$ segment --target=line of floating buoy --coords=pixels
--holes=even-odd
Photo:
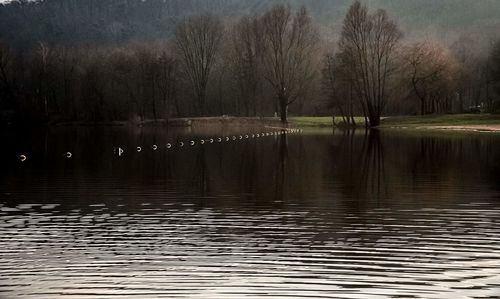
[[[18,158],[21,162],[25,162],[28,158],[26,154],[20,154],[18,157]],[[69,159],[73,157],[73,155],[70,151],[66,152],[63,156],[68,159]]]
[[[198,142],[194,140],[188,141],[187,142],[181,141],[177,143],[179,147],[183,147],[186,143],[192,146],[196,145],[196,143],[203,145],[207,143],[211,144],[215,142],[221,143],[224,139],[227,142],[240,140],[252,138],[259,138],[269,136],[277,136],[287,134],[291,134],[300,132],[304,132],[302,129],[286,128],[272,128],[274,129],[278,129],[278,131],[268,132],[255,133],[242,135],[235,135],[219,137],[213,137],[206,139],[200,139]],[[114,147],[114,154],[120,157],[125,153],[125,149],[121,147]],[[18,161],[24,162],[28,159],[27,154],[18,154]],[[63,156],[68,159],[71,159],[73,156],[73,152],[67,151]],[[157,151],[161,147],[154,143],[151,148],[153,151]],[[167,143],[165,148],[169,149],[173,148],[175,143]],[[136,146],[135,150],[139,153],[143,151],[143,146]]]
[[[258,138],[270,136],[277,136],[287,134],[297,133],[303,131],[301,129],[297,129],[283,128],[278,131],[270,132],[265,132],[241,135],[233,135],[221,137],[216,137],[205,139],[201,139],[197,141],[193,140],[187,141],[186,142],[182,141],[178,142],[178,147],[182,147],[186,144],[193,146],[197,143],[203,145],[207,143],[221,142],[223,141],[227,142],[240,140],[252,138]],[[167,143],[166,146],[167,149],[171,149],[174,145],[171,143]],[[153,150],[157,150],[159,148],[157,145],[153,145]],[[122,149],[119,155],[123,154],[123,149]]]

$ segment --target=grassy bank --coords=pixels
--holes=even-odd
[[[49,125],[62,126],[141,126],[159,126],[182,127],[193,127],[216,126],[281,126],[281,122],[278,118],[266,117],[246,117],[224,116],[219,117],[190,117],[180,118],[158,119],[155,120],[151,119],[138,120],[120,121],[99,121],[95,122],[87,121],[89,122],[81,121],[66,121],[49,123]]]
[[[301,116],[299,117],[290,117],[289,120],[291,123],[301,127],[333,127],[333,121],[331,116],[312,117],[306,116]],[[364,126],[364,117],[355,117],[356,124],[359,126]],[[342,118],[339,116],[334,118],[337,125],[342,122]]]
[[[500,114],[454,114],[452,115],[405,116],[400,116],[384,117],[381,121],[380,129],[423,129],[446,130],[483,131],[496,131],[500,132]],[[204,117],[161,119],[157,120],[129,121],[103,122],[65,122],[57,123],[54,125],[67,126],[161,126],[184,127],[241,127],[264,126],[281,126],[279,119],[271,117]],[[290,125],[306,128],[330,128],[334,126],[331,116],[321,117],[299,116],[301,117],[289,117]],[[354,117],[358,127],[364,128],[364,117]],[[335,117],[335,125],[341,127],[342,117]]]
[[[440,126],[458,126],[481,125],[500,125],[500,114],[450,114],[448,115],[438,115],[416,116],[409,116],[387,117],[381,121],[381,128],[388,127],[397,127],[420,128]]]
[[[447,115],[408,116],[400,116],[384,117],[381,121],[379,128],[384,129],[390,128],[401,129],[430,129],[453,130],[488,131],[500,131],[500,114],[451,114]],[[332,117],[291,117],[289,122],[301,127],[333,127]],[[364,127],[364,117],[355,117],[358,126]],[[342,121],[341,116],[335,118],[337,125]]]

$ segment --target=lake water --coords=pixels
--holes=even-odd
[[[0,298],[371,298],[500,298],[500,135],[488,133],[373,132],[369,134],[325,130],[252,138],[252,132],[239,131],[211,132],[166,131],[161,128],[129,129],[56,128],[29,133],[3,131],[0,155]],[[209,143],[211,136],[229,136],[231,141]],[[114,147],[121,147],[126,151],[120,156],[116,155]],[[22,163],[16,156],[23,152],[28,159]],[[73,154],[70,160],[64,156],[69,151]]]

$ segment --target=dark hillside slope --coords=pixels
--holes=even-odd
[[[338,30],[348,7],[353,0],[137,0],[57,0],[29,1],[23,0],[0,5],[0,39],[18,47],[29,47],[41,41],[67,44],[84,43],[120,43],[132,40],[141,40],[162,39],[171,37],[176,24],[181,19],[192,14],[211,13],[225,17],[229,20],[242,15],[259,13],[278,3],[288,3],[293,6],[306,5],[324,31]],[[463,33],[470,34],[495,35],[500,25],[500,0],[368,0],[367,2],[372,9],[385,8],[399,23],[407,37],[429,35],[451,41]]]

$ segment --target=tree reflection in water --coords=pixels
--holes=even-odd
[[[55,128],[31,135],[7,134],[3,136],[5,146],[0,151],[4,171],[0,175],[3,184],[20,184],[48,189],[59,177],[70,177],[64,192],[70,192],[72,187],[85,186],[92,179],[111,180],[118,191],[131,189],[189,194],[197,198],[211,198],[204,203],[212,205],[256,205],[279,206],[291,204],[326,206],[336,205],[358,209],[362,207],[392,205],[404,202],[431,202],[436,195],[442,200],[457,201],[470,188],[480,187],[484,190],[499,190],[500,140],[499,135],[449,136],[371,130],[343,131],[297,134],[238,139],[234,141],[199,144],[200,139],[218,136],[231,136],[236,132],[204,131],[162,130],[154,128],[94,130],[87,128]],[[90,186],[81,197],[108,197]],[[28,160],[20,166],[16,153],[21,150],[28,152]],[[197,145],[178,147],[179,141],[197,140]],[[113,148],[122,146],[126,152],[120,157],[114,155]],[[73,159],[65,159],[62,154],[68,151],[73,153]],[[132,149],[139,145],[145,149],[139,153]],[[158,144],[160,149],[153,151],[152,144]],[[170,150],[165,147],[167,143],[175,144]],[[50,199],[49,193],[39,197]],[[14,178],[25,176],[22,182]]]

